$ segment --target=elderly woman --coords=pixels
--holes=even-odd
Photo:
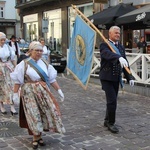
[[[6,35],[2,32],[0,32],[0,110],[2,114],[7,114],[7,112],[4,107],[4,104],[2,103],[9,104],[10,104],[11,108],[11,114],[14,115],[18,114],[15,109],[14,106],[14,104],[12,100],[13,94],[13,83],[10,77],[10,74],[13,70],[15,66],[15,54],[14,52],[9,45],[5,44],[6,39]]]
[[[51,84],[54,88],[54,89],[58,91],[58,93],[62,100],[64,99],[64,96],[55,78],[56,78],[57,74],[56,70],[50,65],[48,64],[42,59],[41,58],[43,50],[41,43],[36,41],[34,41],[30,43],[29,47],[30,53],[30,57],[20,62],[16,67],[13,73],[11,73],[11,77],[14,81],[15,82],[14,91],[14,95],[13,99],[17,104],[18,98],[18,91],[21,86],[20,101],[20,127],[29,129],[28,130],[30,135],[33,135],[33,141],[32,143],[33,149],[37,149],[38,145],[42,146],[46,145],[45,144],[41,136],[43,131],[51,131],[59,133],[64,133],[65,131],[63,124],[62,124],[59,106],[56,100],[50,91],[49,87]]]

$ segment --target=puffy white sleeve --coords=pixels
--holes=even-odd
[[[15,52],[11,46],[8,45],[10,44],[6,44],[4,45],[7,50],[9,53],[9,54],[11,61],[15,60]]]
[[[19,44],[17,42],[18,51],[19,57],[21,53],[20,50]]]
[[[57,73],[57,72],[53,66],[51,65],[49,65],[48,68],[48,70],[49,82],[52,83],[56,81]]]
[[[15,52],[12,47],[11,48],[8,44],[11,55],[11,59],[10,57],[11,60],[15,60]]]
[[[21,61],[15,68],[15,70],[11,73],[10,74],[11,79],[17,84],[22,84],[20,85],[24,84],[24,61]]]
[[[49,57],[50,54],[50,50],[48,48],[47,53]]]

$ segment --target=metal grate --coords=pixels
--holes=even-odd
[[[10,137],[20,135],[24,133],[24,129],[20,128],[17,123],[13,122],[0,122],[0,137]]]

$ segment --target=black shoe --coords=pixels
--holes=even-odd
[[[119,131],[119,129],[115,126],[117,125],[112,124],[114,125],[112,125],[108,123],[107,126],[108,124],[108,130],[109,130],[113,133],[118,133]]]
[[[12,116],[15,115],[17,115],[19,113],[10,111]]]
[[[106,119],[104,122],[104,127],[108,127],[108,121]]]
[[[41,138],[37,141],[40,146],[45,146],[46,145],[42,138]]]
[[[7,112],[5,111],[3,112],[1,111],[2,114],[7,114]]]
[[[34,140],[36,141],[32,141],[32,147],[33,149],[37,149],[38,147],[38,141]]]

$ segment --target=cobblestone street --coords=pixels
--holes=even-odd
[[[59,100],[57,92],[52,89],[53,94],[57,96],[60,106],[62,114],[62,119],[67,132],[63,135],[57,134],[51,132],[43,134],[43,138],[46,143],[46,147],[39,147],[38,150],[150,150],[150,98],[126,92],[122,93],[121,91],[119,92],[118,101],[117,115],[116,119],[116,123],[120,131],[119,134],[112,134],[107,128],[103,126],[103,121],[105,114],[105,95],[100,86],[98,78],[96,83],[98,84],[90,83],[87,90],[83,90],[75,80],[68,78],[64,76],[59,76],[58,81],[63,91],[65,96],[65,100],[63,103]],[[10,111],[10,107],[6,106],[7,111],[7,115],[0,114],[1,119],[0,122],[0,150],[28,150],[32,149],[31,140],[32,142],[32,136],[29,136],[26,130],[18,127],[18,116],[11,116]]]

